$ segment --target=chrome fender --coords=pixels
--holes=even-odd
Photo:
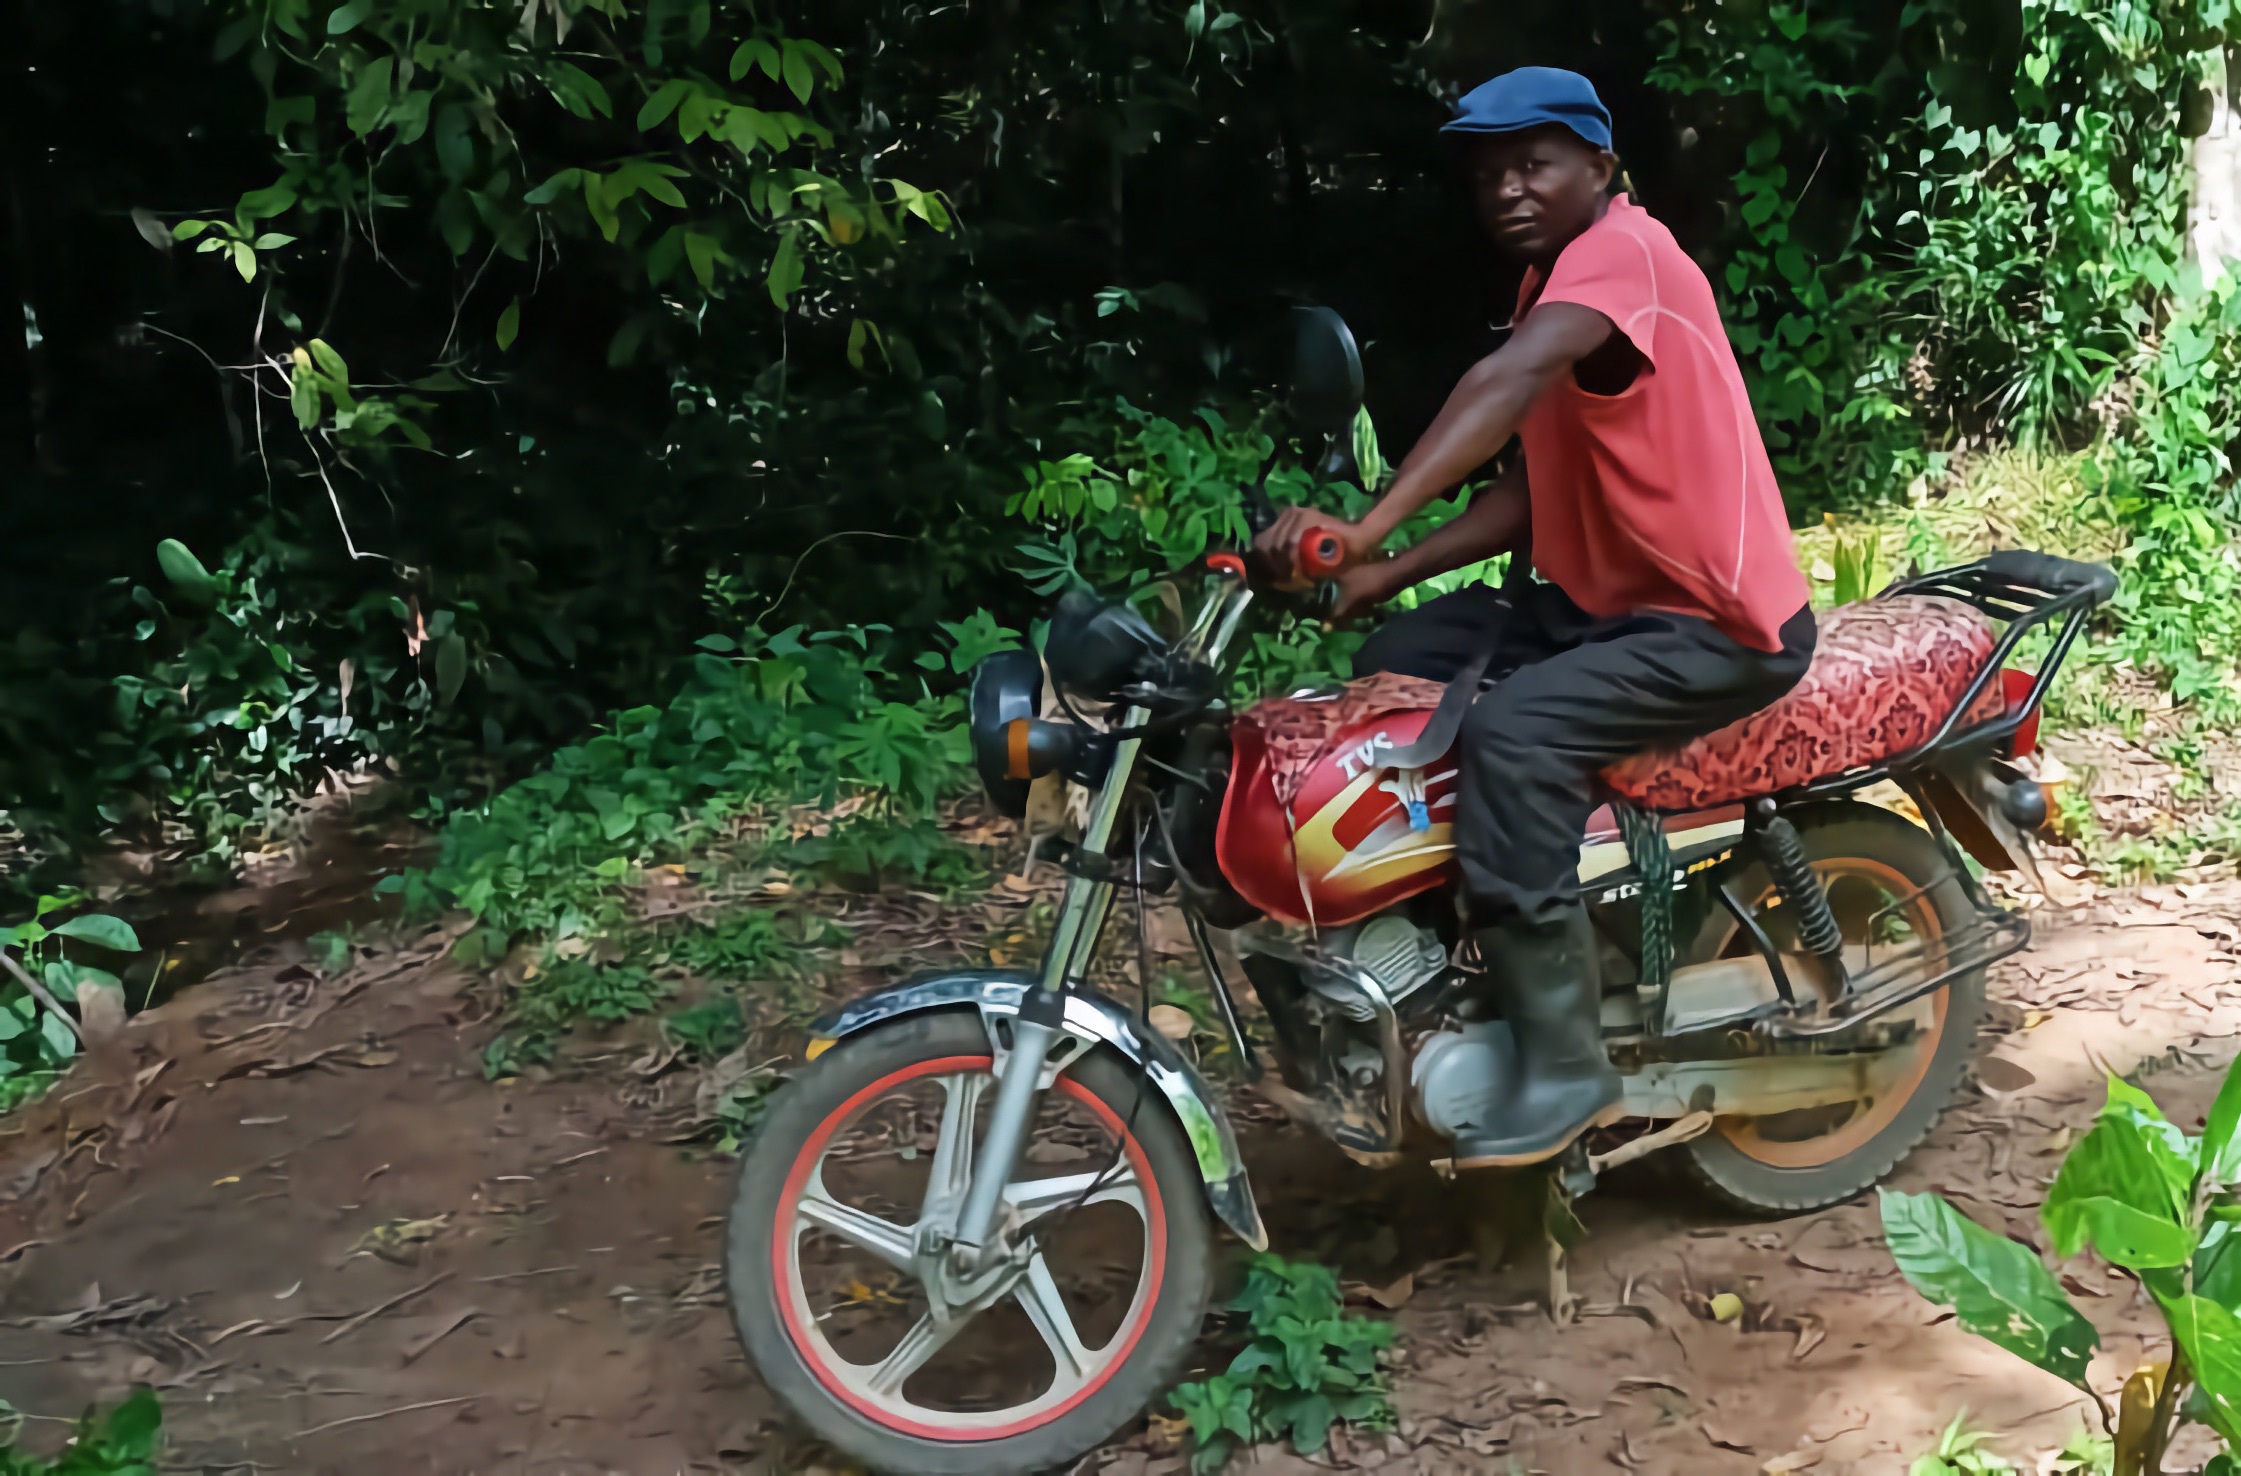
[[[1210,1207],[1223,1223],[1256,1250],[1267,1249],[1268,1240],[1230,1122],[1201,1077],[1166,1038],[1140,1030],[1134,1016],[1122,1005],[1078,985],[1066,995],[1063,1027],[1077,1049],[1054,1057],[1044,1076],[1045,1087],[1075,1058],[1098,1045],[1109,1046],[1142,1072],[1165,1100],[1196,1156]],[[902,1017],[931,1011],[973,1007],[981,1014],[1000,1064],[1008,1049],[1009,1030],[1002,1024],[1019,1012],[1021,1001],[1037,982],[1024,973],[995,970],[966,970],[914,977],[855,1001],[812,1026],[811,1059],[847,1036]]]

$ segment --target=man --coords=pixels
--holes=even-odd
[[[1291,508],[1259,542],[1264,555],[1285,560],[1315,524],[1339,533],[1353,564],[1342,578],[1340,613],[1359,612],[1432,575],[1513,550],[1546,582],[1514,583],[1515,607],[1487,585],[1457,591],[1396,618],[1362,648],[1356,667],[1449,680],[1493,646],[1493,684],[1464,719],[1455,834],[1471,922],[1497,1004],[1517,1035],[1519,1076],[1507,1106],[1457,1142],[1456,1163],[1469,1167],[1537,1163],[1616,1115],[1621,1083],[1602,1046],[1593,930],[1576,890],[1576,852],[1606,764],[1715,731],[1773,702],[1805,674],[1815,635],[1782,501],[1708,282],[1666,229],[1611,186],[1616,172],[1608,111],[1584,77],[1536,66],[1506,73],[1468,94],[1445,131],[1461,142],[1481,217],[1500,249],[1528,265],[1508,343],[1466,373],[1381,500],[1357,525]],[[1464,512],[1415,547],[1379,562],[1375,552],[1403,521],[1496,456],[1515,436],[1522,453]]]

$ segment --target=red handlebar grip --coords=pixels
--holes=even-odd
[[[1345,545],[1338,535],[1326,528],[1313,528],[1303,536],[1297,554],[1297,569],[1303,575],[1312,579],[1328,579],[1340,573],[1345,566],[1346,552]]]

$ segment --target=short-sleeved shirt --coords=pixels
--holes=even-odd
[[[1736,640],[1764,651],[1781,649],[1780,626],[1808,603],[1783,501],[1709,282],[1664,226],[1622,195],[1612,199],[1603,218],[1564,248],[1544,280],[1538,267],[1527,274],[1518,311],[1555,301],[1583,305],[1607,317],[1641,354],[1635,382],[1616,396],[1588,393],[1568,375],[1539,395],[1520,426],[1531,504],[1534,567],[1591,615],[1610,617],[1650,609],[1700,616]]]

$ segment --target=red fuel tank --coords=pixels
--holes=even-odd
[[[1453,863],[1452,821],[1459,775],[1451,754],[1423,769],[1394,769],[1382,756],[1413,742],[1431,717],[1440,688],[1426,681],[1421,692],[1394,691],[1386,701],[1360,701],[1356,692],[1322,701],[1296,698],[1261,704],[1235,725],[1232,773],[1217,833],[1217,856],[1225,876],[1244,898],[1278,920],[1328,927],[1356,921],[1451,879]]]

